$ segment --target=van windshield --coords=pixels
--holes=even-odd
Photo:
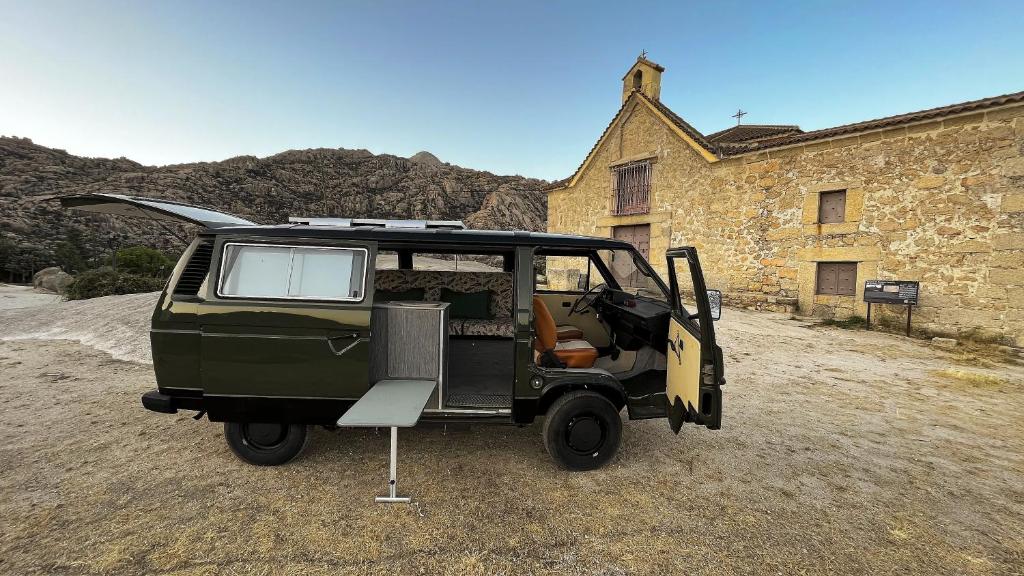
[[[639,296],[643,296],[662,301],[667,303],[667,297],[658,282],[652,275],[654,271],[648,271],[648,267],[634,260],[642,258],[640,255],[628,250],[620,249],[616,250],[598,250],[598,257],[602,260],[621,289],[632,292]]]

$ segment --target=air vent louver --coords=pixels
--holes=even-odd
[[[213,241],[202,241],[196,248],[193,254],[181,275],[174,289],[174,294],[179,295],[196,296],[209,271],[213,250]]]

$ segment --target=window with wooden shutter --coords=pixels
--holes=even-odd
[[[819,223],[840,223],[845,222],[845,213],[846,191],[844,190],[819,193]]]
[[[837,294],[842,295],[855,295],[856,291],[857,275],[857,263],[836,263],[837,273]]]
[[[855,295],[857,282],[857,262],[819,262],[817,266],[816,293],[826,295]]]
[[[816,294],[836,294],[837,278],[835,264],[831,263],[819,262],[817,268]]]

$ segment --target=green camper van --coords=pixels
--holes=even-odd
[[[172,201],[111,194],[84,194],[59,198],[65,208],[139,218],[164,226],[169,222],[195,224],[199,229],[173,270],[153,313],[150,335],[157,388],[141,397],[144,408],[158,413],[194,411],[224,425],[228,445],[243,460],[260,465],[280,465],[294,458],[304,447],[308,426],[410,426],[422,421],[528,424],[543,416],[543,439],[552,458],[570,470],[594,469],[610,461],[620,445],[623,408],[630,419],[665,418],[675,433],[687,422],[718,430],[721,424],[723,365],[713,323],[720,313],[721,293],[706,290],[696,249],[684,246],[667,251],[667,284],[630,243],[614,239],[516,231],[470,230],[460,222],[291,217],[285,225],[260,225],[232,215]]]

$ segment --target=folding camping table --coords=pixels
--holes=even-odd
[[[409,503],[411,498],[397,496],[397,461],[398,427],[413,427],[418,422],[426,404],[437,385],[437,381],[418,379],[385,379],[377,382],[338,420],[337,425],[341,427],[390,427],[390,461],[389,492],[388,496],[378,496],[374,501],[382,503]]]

